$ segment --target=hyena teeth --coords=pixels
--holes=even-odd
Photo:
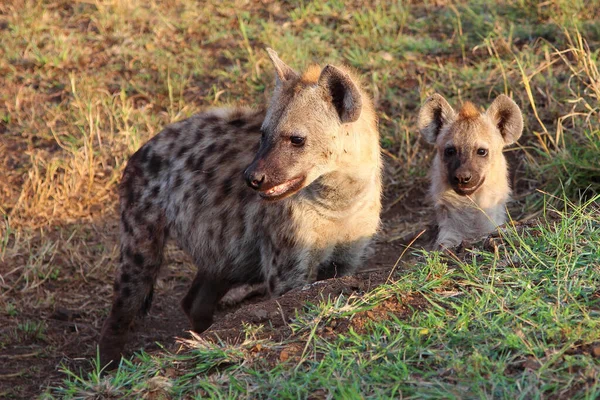
[[[100,342],[101,363],[116,366],[126,343],[127,334],[138,311],[149,309],[155,282],[163,260],[163,248],[168,237],[172,238],[194,259],[198,272],[181,304],[195,332],[202,332],[212,324],[214,308],[230,288],[244,284],[261,286],[273,297],[313,281],[353,273],[363,261],[370,242],[379,225],[382,167],[376,117],[370,100],[361,88],[359,80],[346,68],[312,66],[302,76],[281,61],[273,50],[268,51],[276,73],[274,93],[266,110],[239,108],[209,110],[168,126],[139,149],[128,161],[120,185],[121,253],[110,314],[103,326]]]
[[[436,243],[439,249],[453,247],[465,240],[475,240],[486,236],[506,221],[505,207],[511,193],[506,162],[503,152],[503,148],[517,141],[522,134],[523,122],[520,108],[508,96],[500,95],[483,114],[471,103],[466,102],[457,114],[442,96],[434,93],[425,103],[421,109],[418,122],[419,130],[426,140],[435,145],[436,153],[431,171],[430,197],[434,205],[439,232]]]
[[[277,196],[281,195],[285,193],[291,189],[303,180],[302,176],[297,178],[293,179],[276,186],[272,188],[261,194],[265,194],[269,196]]]

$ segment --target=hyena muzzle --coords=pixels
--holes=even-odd
[[[303,74],[299,74],[280,60],[275,52],[267,49],[276,73],[274,92],[266,111],[242,108],[220,109],[204,112],[168,126],[139,149],[127,163],[120,186],[121,233],[119,266],[114,284],[113,306],[101,332],[100,354],[102,365],[119,359],[126,343],[126,337],[135,316],[148,310],[163,257],[163,250],[167,237],[173,238],[192,258],[199,271],[181,305],[196,332],[203,332],[212,322],[214,309],[220,298],[234,285],[264,283],[269,293],[275,296],[315,280],[352,273],[362,262],[365,251],[378,227],[381,204],[381,160],[376,117],[370,100],[351,71],[343,67],[311,67]]]
[[[457,114],[441,95],[435,94],[426,100],[419,113],[418,129],[428,142],[435,144],[436,153],[430,175],[431,183],[429,194],[434,205],[439,232],[436,243],[438,248],[448,248],[456,246],[464,240],[478,239],[490,233],[499,225],[503,224],[506,219],[505,207],[511,193],[508,177],[508,170],[503,148],[516,142],[522,134],[523,122],[521,111],[514,101],[504,95],[498,96],[488,109],[482,113],[471,103],[466,102]]]

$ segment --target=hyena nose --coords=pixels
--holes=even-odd
[[[259,190],[265,180],[265,174],[246,171],[245,175],[245,179],[248,186],[255,190]]]
[[[472,178],[472,176],[470,173],[466,172],[467,173],[462,173],[456,174],[455,178],[454,178],[456,183],[461,184],[465,184],[469,183]]]

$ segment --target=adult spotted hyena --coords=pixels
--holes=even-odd
[[[433,202],[440,231],[437,240],[437,248],[447,248],[456,246],[466,239],[476,239],[487,235],[506,220],[505,206],[511,193],[508,177],[508,170],[503,148],[517,141],[521,135],[523,127],[523,121],[520,109],[513,100],[504,95],[498,96],[488,109],[482,113],[471,103],[465,103],[457,114],[441,95],[435,94],[426,100],[419,113],[418,128],[425,139],[429,142],[435,144],[436,152],[431,172],[430,196]]]
[[[169,235],[194,259],[199,271],[181,304],[195,331],[201,332],[211,325],[215,304],[235,284],[264,282],[270,294],[276,296],[292,288],[320,279],[352,273],[358,267],[379,224],[382,168],[376,117],[370,100],[353,74],[345,68],[328,65],[324,68],[312,67],[300,75],[279,59],[275,52],[267,49],[276,73],[276,84],[269,106],[263,111],[241,108],[219,109],[197,114],[188,119],[170,125],[144,145],[129,159],[120,186],[121,233],[121,256],[115,283],[112,309],[103,327],[100,342],[100,353],[103,364],[118,359],[124,347],[127,333],[136,314],[147,310],[152,299],[153,287],[163,259],[163,248]]]

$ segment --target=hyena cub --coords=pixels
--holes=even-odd
[[[438,248],[448,248],[456,246],[466,239],[477,239],[487,235],[506,220],[505,205],[511,193],[508,177],[508,168],[503,152],[505,146],[515,143],[521,135],[523,127],[523,121],[520,109],[513,100],[504,95],[498,96],[488,109],[482,113],[471,103],[465,103],[457,114],[441,95],[435,94],[426,100],[419,113],[418,122],[419,131],[428,142],[435,144],[436,152],[431,171],[431,184],[429,193],[434,205],[439,229],[439,235],[436,242]]]
[[[243,108],[218,109],[197,114],[188,119],[169,125],[133,155],[126,166],[120,187],[121,235],[121,255],[115,283],[112,309],[103,326],[100,342],[100,355],[103,364],[119,359],[135,314],[148,310],[163,257],[164,242],[170,235],[193,259],[199,271],[181,305],[194,330],[200,333],[211,325],[216,303],[234,284],[265,284],[269,293],[275,296],[315,280],[352,273],[358,267],[379,224],[382,166],[376,117],[370,100],[353,74],[345,68],[328,65],[324,69],[314,66],[301,75],[281,61],[273,50],[267,49],[276,73],[274,92],[267,110],[259,111]]]

